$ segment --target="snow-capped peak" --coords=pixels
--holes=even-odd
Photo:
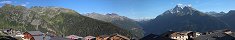
[[[192,5],[190,4],[186,5],[184,6],[186,7],[192,7]]]
[[[192,5],[190,4],[177,4],[177,7],[182,7],[180,8],[187,7],[192,7]]]
[[[184,5],[182,4],[177,4],[177,6],[175,7],[183,8]]]
[[[191,14],[191,12],[196,11],[198,11],[196,9],[192,8],[192,5],[191,4],[185,5],[181,4],[177,4],[175,8],[172,9],[167,11],[166,13],[169,13],[174,14],[178,13]]]

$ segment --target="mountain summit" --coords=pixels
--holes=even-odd
[[[181,15],[179,16],[186,15],[193,15],[195,11],[196,12],[200,12],[199,11],[193,8],[189,5],[184,6],[178,5],[176,5],[175,8],[168,10],[162,14],[168,14]]]

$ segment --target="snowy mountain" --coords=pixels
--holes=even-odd
[[[141,23],[141,25],[144,29],[147,34],[152,33],[159,34],[170,30],[177,31],[194,31],[205,32],[207,31],[221,29],[228,28],[228,25],[227,25],[223,22],[215,17],[212,16],[199,11],[195,9],[190,6],[187,6],[181,7],[177,5],[175,8],[165,11],[164,13],[156,17],[156,18],[149,21],[148,21]]]

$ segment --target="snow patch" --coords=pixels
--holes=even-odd
[[[190,4],[186,5],[186,7],[193,7],[191,6],[193,5]]]

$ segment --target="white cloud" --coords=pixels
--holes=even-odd
[[[24,3],[22,3],[21,6],[26,6],[30,3],[28,2]]]
[[[0,3],[3,4],[11,4],[13,2],[11,1],[1,1]]]
[[[26,6],[26,4],[21,4],[21,6]]]

